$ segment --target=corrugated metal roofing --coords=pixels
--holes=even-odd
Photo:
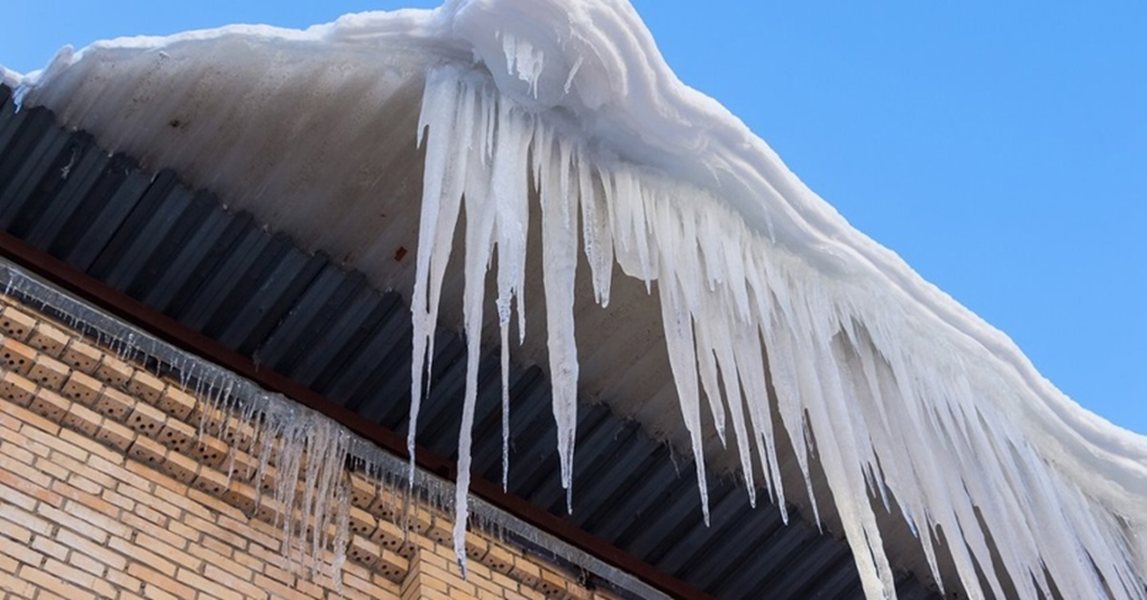
[[[288,238],[263,231],[248,215],[228,212],[211,193],[186,189],[170,169],[148,176],[128,156],[106,154],[85,132],[66,132],[55,124],[52,113],[39,107],[15,112],[9,88],[0,88],[0,228],[51,255],[371,420],[397,432],[405,432],[408,418],[411,341],[410,313],[399,293],[374,291],[361,274],[343,271],[329,257],[301,252]],[[538,367],[516,367],[511,378],[511,492],[714,596],[732,598],[849,598],[863,595],[848,546],[795,517],[785,527],[775,506],[749,507],[744,491],[728,480],[710,482],[712,522],[707,528],[702,521],[692,467],[632,422],[617,417],[604,405],[582,405],[579,416],[573,514],[566,515],[546,376]],[[455,457],[466,351],[459,334],[439,331],[429,399],[424,403],[418,434],[420,443],[442,456]],[[501,479],[500,378],[496,353],[482,357],[473,467],[477,476],[496,481]],[[908,573],[897,583],[902,599],[935,596]]]

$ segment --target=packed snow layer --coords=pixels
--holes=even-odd
[[[252,65],[246,55],[274,49],[273,77],[262,72],[241,102],[257,107],[277,94],[276,79],[302,72],[313,79],[314,96],[302,102],[318,107],[357,77],[377,80],[362,88],[362,103],[393,98],[419,85],[417,142],[425,153],[412,302],[415,342],[412,414],[416,417],[440,309],[461,299],[463,325],[472,351],[480,343],[488,292],[492,292],[503,356],[527,333],[523,292],[529,286],[527,260],[542,263],[545,323],[529,323],[546,338],[563,479],[568,489],[573,467],[579,367],[573,310],[579,253],[584,253],[596,301],[610,303],[614,264],[657,296],[684,428],[695,454],[703,508],[705,500],[704,422],[737,453],[751,502],[760,484],[785,506],[776,439],[788,436],[807,482],[813,455],[819,462],[870,598],[895,595],[872,498],[893,498],[918,535],[937,580],[936,546],[942,534],[960,580],[973,597],[1013,589],[1022,596],[1050,595],[1051,580],[1064,597],[1144,597],[1147,568],[1147,440],[1107,423],[1076,405],[1043,378],[1010,340],[918,276],[903,261],[856,230],[793,175],[769,147],[715,101],[679,83],[631,6],[621,0],[453,0],[437,10],[359,14],[301,31],[245,26],[159,38],[126,38],[59,55],[46,70],[24,81],[24,102],[69,108],[64,119],[82,125],[123,102],[174,103],[205,88],[224,95]],[[477,362],[471,363],[464,397],[456,523],[459,545],[467,503],[469,431],[477,386]],[[140,98],[135,82],[164,81],[165,73],[185,77],[187,86]],[[105,132],[129,147],[130,132]],[[101,78],[100,94],[83,93]],[[239,159],[224,152],[219,164]]]

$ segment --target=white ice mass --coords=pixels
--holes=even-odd
[[[493,293],[505,372],[511,346],[526,336],[527,261],[542,263],[543,283],[544,322],[529,322],[529,336],[545,335],[564,485],[572,480],[579,372],[574,303],[576,270],[583,253],[597,303],[609,304],[614,267],[641,281],[659,301],[666,346],[706,513],[704,423],[712,422],[721,441],[734,449],[751,500],[760,484],[784,507],[774,424],[785,428],[807,481],[815,454],[870,599],[896,595],[876,511],[894,500],[918,536],[937,581],[936,545],[942,532],[962,585],[972,597],[1004,597],[1005,574],[1020,597],[1052,596],[1052,580],[1061,597],[1147,598],[1147,440],[1086,412],[1042,377],[1010,340],[920,277],[892,253],[856,230],[793,175],[770,148],[717,102],[681,83],[669,69],[635,10],[624,0],[450,0],[438,10],[355,14],[304,31],[238,26],[161,38],[120,39],[61,54],[44,71],[21,81],[23,103],[53,107],[67,123],[91,129],[111,148],[195,165],[197,160],[157,149],[163,135],[149,132],[128,100],[163,105],[188,96],[237,93],[244,107],[271,106],[282,82],[297,75],[310,78],[314,94],[300,101],[303,108],[319,106],[361,77],[362,103],[397,97],[407,82],[418,81],[417,142],[425,153],[411,304],[415,335],[411,418],[416,418],[442,307],[462,299],[462,323],[471,352],[461,427],[455,546],[463,561],[470,443],[487,293]],[[252,160],[225,146],[212,155],[217,162]],[[195,76],[196,85],[172,90],[170,83]],[[297,117],[292,126],[305,132],[309,117]],[[236,175],[223,167],[209,181]],[[156,88],[176,99],[154,98]],[[212,142],[197,140],[205,154]]]

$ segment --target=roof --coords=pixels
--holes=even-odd
[[[404,432],[408,420],[411,337],[409,310],[398,293],[376,291],[361,273],[343,270],[326,255],[301,251],[286,236],[269,233],[245,213],[228,212],[211,192],[186,188],[173,171],[146,172],[129,156],[106,153],[87,132],[65,132],[49,110],[34,107],[15,114],[8,87],[0,87],[0,227],[26,245],[45,254],[276,372],[286,376],[361,417],[395,432]],[[579,414],[575,512],[567,516],[559,476],[547,377],[540,368],[515,366],[511,390],[513,447],[509,492],[708,594],[721,597],[846,597],[859,595],[859,580],[847,545],[802,520],[797,510],[787,527],[775,506],[750,507],[733,479],[712,480],[712,524],[704,526],[687,458],[649,436],[635,421],[619,417],[602,404],[587,405]],[[465,371],[465,347],[459,334],[441,327],[433,385],[420,422],[419,443],[432,454],[453,461],[457,458],[457,396]],[[482,388],[475,434],[475,473],[493,483],[501,478],[500,418],[496,352],[487,352],[482,360]],[[897,585],[902,598],[924,598],[933,595],[914,576],[903,572]]]

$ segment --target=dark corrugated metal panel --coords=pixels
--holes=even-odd
[[[394,431],[405,432],[408,418],[411,340],[410,314],[398,294],[373,291],[360,274],[343,272],[325,256],[304,254],[285,238],[263,231],[246,215],[228,213],[210,193],[187,190],[170,170],[147,177],[128,156],[107,156],[84,132],[68,133],[57,127],[50,112],[36,108],[15,112],[8,90],[2,87],[0,118],[0,227],[164,313]],[[744,491],[729,481],[710,480],[712,522],[703,524],[692,465],[647,436],[635,423],[617,418],[603,405],[580,407],[572,514],[567,515],[565,491],[561,488],[548,384],[540,368],[514,368],[510,380],[511,432],[510,491],[711,594],[722,597],[840,598],[860,595],[859,580],[847,546],[796,518],[785,527],[775,506],[749,507]],[[437,334],[429,397],[424,401],[418,432],[420,442],[442,456],[455,457],[467,352],[461,336],[444,330]],[[501,480],[501,384],[497,351],[481,357],[479,397],[475,422],[474,469],[479,476]],[[908,575],[897,583],[902,598],[934,595]]]

